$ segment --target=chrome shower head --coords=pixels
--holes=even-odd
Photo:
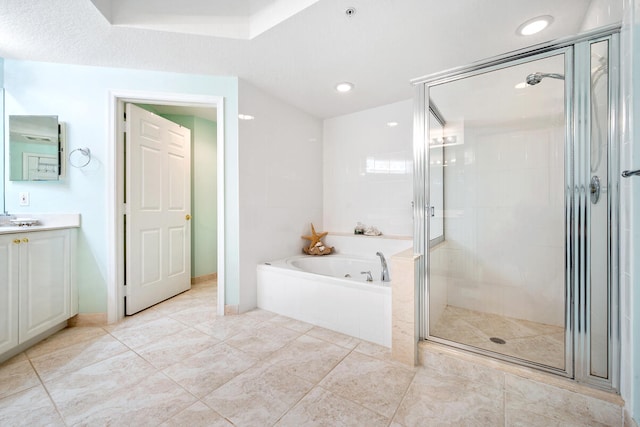
[[[530,74],[526,77],[526,82],[527,84],[532,86],[537,84],[541,82],[543,78],[547,77],[557,79],[564,80],[564,76],[563,74],[551,73],[545,73],[538,72]]]

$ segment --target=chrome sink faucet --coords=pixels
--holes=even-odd
[[[376,255],[380,257],[381,264],[382,268],[381,277],[381,281],[385,282],[389,282],[390,281],[390,277],[386,260],[384,256],[381,252],[377,252]]]

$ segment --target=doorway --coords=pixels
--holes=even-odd
[[[619,381],[617,256],[617,134],[616,127],[618,34],[612,31],[554,44],[549,44],[416,81],[416,175],[414,247],[421,256],[422,338],[564,376],[605,389],[617,389]]]
[[[125,202],[125,167],[126,163],[125,150],[124,123],[123,119],[126,103],[171,107],[173,112],[181,112],[180,108],[187,109],[215,109],[217,146],[216,152],[217,222],[217,276],[219,285],[217,305],[217,311],[220,316],[224,314],[224,174],[224,105],[222,97],[184,94],[144,93],[136,92],[115,92],[110,93],[111,140],[113,144],[112,157],[108,163],[113,166],[110,170],[110,223],[110,258],[111,256],[108,293],[108,322],[111,323],[124,318],[124,298],[126,294],[124,284],[126,275],[124,234],[126,227],[124,218],[128,208]]]

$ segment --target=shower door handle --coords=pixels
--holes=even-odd
[[[596,204],[599,200],[601,191],[600,180],[598,176],[594,176],[591,178],[590,187],[590,194],[591,202],[592,204]]]

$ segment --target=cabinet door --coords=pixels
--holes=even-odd
[[[69,230],[60,230],[24,234],[20,246],[20,256],[19,335],[19,341],[23,342],[66,320],[70,315],[70,237]]]
[[[17,237],[10,235],[0,236],[0,355],[18,344],[18,265],[19,245],[13,241]]]

